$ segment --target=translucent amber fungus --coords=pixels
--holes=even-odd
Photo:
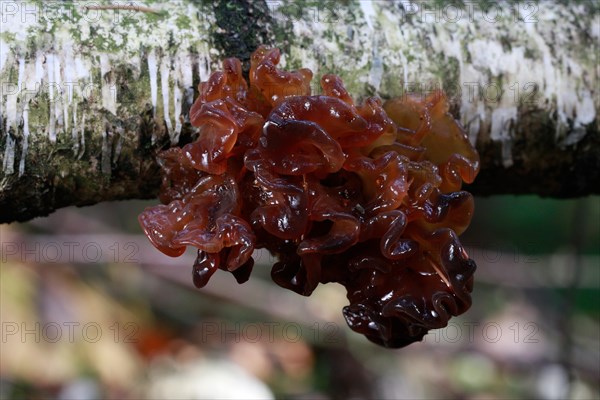
[[[373,97],[356,105],[336,75],[324,75],[321,80],[322,95],[310,95],[311,70],[306,69],[290,72],[278,69],[279,50],[261,47],[252,55],[249,85],[243,78],[239,59],[226,59],[221,70],[199,85],[200,94],[190,111],[190,120],[199,130],[198,140],[183,147],[166,150],[159,155],[163,178],[160,200],[165,204],[146,209],[138,219],[151,242],[166,255],[180,256],[189,244],[199,250],[193,269],[193,282],[202,288],[217,269],[230,271],[240,283],[248,279],[254,264],[253,249],[266,248],[279,260],[272,266],[271,276],[278,285],[309,296],[319,283],[336,282],[346,287],[350,304],[342,310],[349,326],[377,344],[398,348],[422,339],[429,329],[445,327],[450,317],[461,314],[469,308],[475,267],[457,238],[468,227],[473,211],[473,197],[460,189],[463,182],[472,182],[479,171],[479,158],[460,125],[450,116],[445,95],[439,91],[425,98],[406,97],[383,102]]]

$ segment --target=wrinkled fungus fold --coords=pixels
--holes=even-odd
[[[190,110],[190,122],[199,129],[199,138],[181,148],[172,148],[159,153],[158,160],[163,172],[160,199],[163,204],[147,208],[138,219],[153,246],[171,257],[180,256],[188,245],[199,251],[193,267],[193,283],[202,288],[218,269],[231,272],[240,284],[248,279],[254,266],[253,251],[264,247],[277,258],[270,273],[276,284],[303,295],[310,295],[320,283],[337,283],[346,287],[349,304],[342,312],[350,328],[383,347],[402,347],[422,339],[428,330],[445,327],[451,317],[465,312],[470,307],[475,265],[457,238],[469,226],[474,207],[472,195],[460,190],[463,182],[472,183],[479,170],[479,158],[460,124],[449,114],[447,97],[440,90],[426,97],[406,96],[383,102],[374,96],[357,105],[338,76],[327,74],[321,78],[322,95],[310,95],[311,70],[286,71],[279,69],[280,50],[261,47],[252,54],[248,83],[243,77],[240,61],[234,58],[223,61],[223,68],[199,85],[199,95]]]

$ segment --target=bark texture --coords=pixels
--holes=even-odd
[[[314,93],[319,93],[318,78],[325,73],[338,73],[356,99],[378,94],[383,99],[442,88],[450,95],[453,115],[461,121],[482,156],[482,173],[468,190],[483,195],[506,193],[566,197],[600,193],[600,101],[598,96],[600,11],[593,2],[552,2],[382,1],[313,2],[309,1],[229,1],[205,2],[182,0],[126,3],[106,1],[84,2],[0,1],[0,82],[0,222],[23,221],[69,205],[87,205],[109,200],[156,197],[161,178],[154,157],[161,149],[190,142],[199,134],[186,118],[199,82],[206,79],[225,57],[240,57],[247,73],[250,53],[261,43],[281,48],[286,68],[310,67],[315,74]]]

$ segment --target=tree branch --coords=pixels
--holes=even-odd
[[[388,98],[442,88],[450,95],[453,115],[462,122],[482,157],[482,173],[469,190],[476,194],[531,193],[547,196],[569,197],[600,193],[600,153],[598,79],[600,73],[598,55],[600,12],[590,1],[568,6],[560,2],[514,2],[488,5],[466,2],[386,2],[349,0],[344,7],[335,2],[218,1],[215,5],[185,0],[153,2],[150,7],[139,2],[126,5],[102,1],[91,7],[83,2],[1,2],[0,75],[2,90],[0,101],[0,222],[23,221],[68,205],[87,205],[109,200],[156,197],[160,179],[154,156],[160,149],[192,141],[198,134],[186,118],[198,84],[228,56],[242,59],[247,73],[250,53],[261,43],[281,47],[286,68],[310,67],[318,78],[325,73],[340,74],[352,95],[359,99],[372,95]],[[320,92],[315,79],[314,93]]]

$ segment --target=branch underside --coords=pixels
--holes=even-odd
[[[0,222],[24,221],[70,205],[84,206],[111,200],[156,198],[161,176],[154,157],[162,149],[191,142],[199,134],[186,117],[198,87],[225,57],[240,57],[247,73],[250,54],[260,43],[281,47],[287,69],[310,67],[315,74],[313,90],[319,94],[318,79],[325,73],[339,74],[357,100],[375,94],[385,99],[410,93],[420,94],[442,87],[451,98],[451,113],[461,122],[482,157],[482,169],[477,181],[466,189],[477,195],[510,194],[534,194],[557,197],[573,197],[600,193],[600,152],[597,41],[600,13],[586,4],[569,6],[551,2],[539,3],[534,10],[519,10],[519,3],[502,3],[495,12],[464,7],[460,20],[436,1],[429,4],[430,10],[438,10],[437,22],[403,3],[349,1],[346,7],[302,2],[286,4],[258,1],[218,2],[214,5],[183,0],[178,2],[151,2],[152,13],[129,9],[111,9],[109,2],[101,2],[93,11],[75,3],[52,3],[63,10],[62,20],[51,20],[42,3],[34,2],[22,7],[39,8],[39,19],[24,21],[20,9],[3,9],[0,43],[0,74],[2,85],[0,104]]]

